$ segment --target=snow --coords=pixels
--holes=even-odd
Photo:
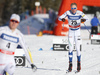
[[[38,68],[36,72],[34,72],[29,68],[16,68],[15,73],[14,75],[67,75],[65,71],[66,69],[67,71],[69,63],[68,56],[68,51],[54,51],[49,48],[53,47],[53,38],[67,38],[67,36],[60,36],[48,35],[44,35],[40,37],[39,37],[35,35],[25,35],[25,39],[27,43],[27,44],[30,48],[32,55],[34,63],[39,69]],[[69,73],[69,75],[100,75],[100,47],[99,45],[91,45],[91,41],[89,39],[89,34],[87,30],[83,30],[81,31],[82,43],[82,53],[81,51],[82,57],[81,63],[82,65],[82,69],[80,73],[75,74],[74,72],[77,68],[77,60],[76,56],[77,56],[75,51],[74,50],[73,57],[73,69],[72,73]],[[44,49],[42,50],[44,51],[39,51],[40,48]]]

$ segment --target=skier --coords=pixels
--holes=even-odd
[[[12,14],[10,18],[10,21],[9,26],[1,27],[0,28],[0,75],[3,75],[3,72],[6,71],[9,75],[13,75],[14,74],[15,66],[14,54],[17,46],[18,46],[19,43],[23,48],[25,52],[26,56],[27,59],[30,64],[32,69],[36,69],[36,66],[32,63],[29,55],[27,49],[29,48],[27,47],[26,47],[23,35],[17,28],[17,27],[19,24],[20,20],[20,16],[16,14]]]
[[[80,25],[82,21],[83,23],[88,20],[88,17],[82,12],[78,10],[77,9],[77,4],[76,3],[72,3],[71,6],[71,10],[67,11],[62,15],[58,18],[59,20],[65,22],[65,18],[68,17],[69,31],[68,37],[69,47],[69,65],[68,72],[71,72],[72,70],[72,66],[74,65],[72,65],[73,51],[73,47],[74,41],[75,41],[77,53],[77,71],[79,72],[81,69],[81,60],[80,45],[81,38],[80,35]]]

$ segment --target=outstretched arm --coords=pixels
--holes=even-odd
[[[82,11],[82,15],[80,16],[82,16],[81,23],[88,22],[89,20],[89,19]]]
[[[19,41],[21,42],[19,42],[25,53],[27,59],[30,64],[32,64],[30,57],[28,53],[28,49],[27,45],[26,45],[22,34]]]
[[[32,57],[30,52],[29,49],[25,43],[23,36],[23,34],[21,34],[20,41],[20,45],[21,45],[25,52],[26,57],[31,66],[32,70],[33,68],[35,72],[37,68],[33,63]]]
[[[65,21],[65,19],[67,15],[67,12],[65,12],[65,13],[61,15],[58,19],[60,21],[66,22]]]

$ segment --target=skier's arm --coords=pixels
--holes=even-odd
[[[23,49],[25,53],[27,59],[30,64],[32,64],[28,51],[28,49],[27,45],[26,45],[22,34],[21,33],[19,43]]]
[[[82,11],[82,15],[80,16],[82,16],[81,23],[88,22],[89,20],[89,19]]]
[[[65,19],[67,15],[67,12],[65,12],[65,13],[61,15],[58,19],[60,21],[66,22],[65,21]]]
[[[19,42],[23,49],[24,49],[26,57],[31,66],[31,67],[33,70],[34,71],[38,70],[37,69],[37,68],[33,63],[30,56],[28,51],[29,49],[25,43],[23,36],[23,34],[21,34],[20,37],[20,42]]]

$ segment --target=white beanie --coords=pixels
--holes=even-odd
[[[10,21],[12,19],[16,19],[19,23],[20,21],[20,16],[16,14],[12,14],[10,18]]]

